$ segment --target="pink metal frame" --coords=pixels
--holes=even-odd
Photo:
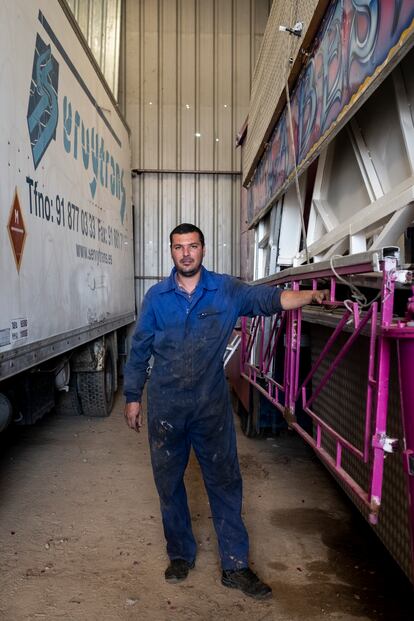
[[[270,333],[266,347],[264,341],[265,321],[264,317],[254,317],[249,328],[247,318],[242,317],[242,331],[241,348],[242,352],[241,361],[241,375],[252,384],[263,394],[278,408],[283,412],[284,407],[280,399],[280,393],[285,393],[285,382],[289,382],[286,376],[286,367],[285,365],[284,379],[282,384],[268,376],[269,370],[283,331],[286,315],[285,313],[271,317]],[[247,361],[252,357],[252,349],[258,338],[259,333],[259,361],[258,366]],[[267,388],[265,390],[259,382],[258,384],[258,378],[266,376]]]
[[[288,422],[315,451],[321,459],[368,509],[370,522],[376,524],[381,500],[385,452],[393,449],[393,445],[386,432],[391,343],[392,339],[404,339],[404,345],[399,348],[400,369],[403,365],[406,377],[411,372],[414,359],[414,321],[393,323],[393,308],[396,271],[396,258],[386,258],[381,262],[382,274],[382,286],[380,299],[361,311],[356,303],[345,305],[335,299],[336,277],[330,269],[313,272],[310,276],[306,274],[287,277],[285,281],[278,279],[278,285],[286,283],[295,291],[307,280],[315,290],[321,277],[330,281],[330,301],[323,304],[327,306],[344,306],[344,312],[303,383],[299,387],[299,369],[302,314],[301,309],[282,313],[272,318],[265,340],[265,319],[261,317],[253,319],[249,328],[248,319],[242,318],[241,374],[248,381],[283,413]],[[362,448],[355,446],[321,418],[313,408],[316,400],[352,346],[361,335],[369,333],[369,357],[367,373],[364,436],[361,440]],[[410,416],[404,415],[405,426],[412,441],[411,448],[404,452],[407,473],[413,469],[410,481],[412,496],[414,500],[414,419],[412,409],[414,405],[414,383],[411,378],[409,382],[412,395],[402,394],[402,402],[405,410],[410,409]],[[363,489],[342,466],[344,450],[372,467],[369,489]],[[352,322],[353,329],[319,382],[315,384],[315,374],[324,358],[345,328]],[[285,329],[285,338],[283,380],[280,384],[269,376],[270,366],[280,341]],[[314,436],[308,433],[296,422],[295,407],[300,398],[305,412],[310,416],[314,424]],[[373,269],[370,263],[335,268],[336,274],[347,275],[369,272]],[[323,436],[330,437],[336,444],[335,456],[331,456],[322,445]],[[414,320],[414,292],[413,288],[412,316]],[[312,393],[308,389],[312,380]],[[411,519],[414,526],[414,511]]]

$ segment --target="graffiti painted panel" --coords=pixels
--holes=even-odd
[[[345,117],[370,83],[379,75],[382,65],[391,58],[402,45],[409,47],[414,30],[414,1],[407,0],[333,0],[329,7],[320,30],[315,39],[316,45],[298,80],[297,86],[291,96],[292,122],[296,156],[299,169],[305,165],[313,153],[338,121]],[[287,108],[285,108],[269,141],[269,146],[259,163],[248,191],[248,221],[252,221],[289,180],[294,168],[294,153],[290,136]]]

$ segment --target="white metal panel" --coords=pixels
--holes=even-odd
[[[359,126],[378,176],[381,181],[381,185],[384,192],[388,192],[411,174],[411,172],[400,124],[393,81],[390,76],[374,93],[366,103],[357,113],[355,118]],[[399,73],[398,66],[395,71]]]
[[[216,4],[216,19],[217,25],[216,48],[217,68],[217,135],[221,141],[218,144],[216,165],[219,170],[233,169],[234,164],[233,159],[233,154],[235,150],[234,143],[236,133],[238,128],[233,125],[232,112],[234,105],[233,97],[234,71],[234,67],[232,49],[233,40],[232,33],[233,19],[232,10],[232,0],[222,0]]]
[[[234,4],[236,37],[234,41],[233,52],[235,67],[234,100],[234,104],[233,113],[237,119],[247,119],[249,106],[251,81],[251,72],[245,69],[249,67],[254,68],[254,63],[258,56],[258,50],[251,43],[251,25],[250,15],[251,5],[250,0],[240,0]],[[255,24],[266,24],[269,8],[267,4],[255,3]],[[234,166],[238,168],[241,166],[241,148],[233,152],[234,160]],[[262,33],[258,39],[262,40],[263,35]],[[246,79],[247,72],[249,79]]]
[[[414,78],[412,70],[412,65],[413,59],[411,54],[408,54],[401,62],[399,66],[400,74],[394,73],[393,77],[395,81],[398,74],[398,86],[395,86],[397,101],[401,92],[404,102],[404,109],[401,113],[401,123],[405,144],[407,151],[408,158],[412,172],[414,172],[414,118],[413,114],[414,102]]]
[[[239,204],[239,180],[229,175],[197,175],[185,175],[163,174],[164,180],[161,185],[159,181],[160,174],[137,175],[133,180],[133,199],[135,206],[135,226],[139,233],[140,242],[136,252],[136,267],[137,281],[144,282],[144,286],[139,285],[140,296],[149,281],[155,282],[169,274],[172,266],[169,248],[169,232],[181,221],[193,222],[203,230],[206,242],[206,257],[204,263],[207,268],[220,272],[237,273],[239,262],[239,237],[237,228],[232,226],[232,222],[237,220]],[[151,218],[145,215],[151,211]]]
[[[338,222],[341,222],[350,217],[364,207],[370,202],[368,193],[362,176],[351,144],[348,136],[346,132],[342,131],[328,148],[328,155],[332,160],[329,178],[325,179],[326,187],[326,198],[327,204],[332,210]]]
[[[215,166],[217,159],[217,154],[219,146],[219,136],[216,124],[216,94],[214,86],[214,77],[216,69],[215,60],[215,15],[210,2],[198,2],[197,23],[198,35],[196,39],[197,49],[196,87],[195,91],[198,109],[198,130],[201,136],[198,142],[199,148],[197,155],[196,166],[203,170],[207,170]],[[183,109],[183,115],[187,110]]]
[[[241,173],[239,152],[235,147],[235,138],[246,117],[249,103],[252,68],[255,61],[255,40],[262,35],[269,7],[269,0],[144,0],[140,2],[126,0],[126,100],[127,116],[132,132],[132,168],[140,172],[133,182],[136,217],[136,266],[138,302],[150,282],[166,276],[171,268],[168,245],[168,232],[181,221],[190,221],[200,226],[205,233],[207,249],[205,265],[219,271],[239,274],[239,233]],[[199,174],[206,170],[211,174]]]
[[[162,113],[159,120],[160,130],[161,159],[160,168],[173,169],[177,166],[177,154],[178,134],[180,130],[180,124],[177,117],[178,95],[177,91],[179,66],[176,61],[176,47],[179,40],[177,6],[176,0],[162,3],[162,21],[163,35],[160,39],[161,55],[162,60],[159,66],[162,102],[161,107]],[[149,142],[148,147],[152,149],[156,146]],[[186,106],[183,112],[189,112]],[[139,135],[136,140],[139,141]]]
[[[122,0],[67,0],[77,22],[102,71],[115,98],[118,99],[119,60],[120,50],[121,4]]]
[[[195,168],[195,155],[199,148],[200,139],[206,140],[205,136],[201,137],[195,136],[200,133],[200,128],[196,126],[195,85],[196,70],[195,63],[195,36],[196,12],[193,0],[180,0],[180,42],[179,47],[180,79],[180,104],[178,112],[181,116],[181,144],[183,148],[179,149],[178,167],[185,170],[191,170]],[[189,196],[188,184],[184,182],[183,193],[184,199]]]
[[[232,224],[234,220],[232,210],[234,204],[232,179],[221,176],[218,179],[217,221],[215,245],[216,253],[216,272],[233,273],[236,266],[234,259],[235,259],[232,242]]]
[[[301,235],[301,224],[300,209],[296,192],[296,188],[293,183],[284,196],[280,229],[278,258],[277,262],[279,266],[289,266],[293,264],[294,257],[298,254]],[[305,174],[300,178],[300,189],[303,201]]]
[[[149,0],[143,4],[142,17],[144,23],[144,27],[142,35],[143,41],[142,51],[146,77],[141,84],[142,94],[142,102],[144,122],[141,129],[140,136],[144,145],[151,145],[151,148],[145,148],[143,152],[143,167],[151,169],[159,169],[159,147],[160,93],[158,80],[159,74],[159,67],[158,46],[159,42],[158,35],[158,21],[159,15],[156,9],[158,4],[156,0]],[[134,67],[136,67],[137,58],[133,59]]]
[[[180,210],[181,214],[181,220],[185,222],[193,222],[195,218],[195,214],[196,198],[195,194],[196,184],[196,176],[189,174],[185,174],[180,176],[179,182],[180,186],[181,208]]]
[[[233,171],[239,163],[239,155],[234,148],[235,135],[245,120],[249,104],[254,38],[262,34],[265,26],[264,18],[269,6],[268,0],[226,0],[222,2],[215,0],[148,0],[138,3],[133,0],[126,0],[126,47],[127,115],[133,135],[133,168]]]
[[[17,0],[7,5],[0,3],[0,58],[0,82],[10,86],[2,93],[0,126],[3,139],[0,148],[2,179],[0,186],[0,289],[13,294],[0,296],[0,331],[6,329],[14,319],[23,318],[27,323],[27,334],[4,345],[3,351],[95,325],[133,312],[132,230],[129,135],[81,42],[59,3],[41,0],[32,3]],[[27,236],[20,265],[15,262],[7,227],[16,190]],[[118,181],[113,184],[116,165],[119,171]],[[98,148],[92,146],[92,133],[98,141]],[[16,50],[19,50],[18,68],[16,72]],[[40,145],[40,155],[34,155]]]

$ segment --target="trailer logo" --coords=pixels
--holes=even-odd
[[[45,44],[41,37],[37,34],[32,73],[27,119],[30,137],[33,160],[36,169],[48,147],[52,139],[56,139],[56,130],[58,122],[58,78],[59,66],[52,54],[50,45]]]

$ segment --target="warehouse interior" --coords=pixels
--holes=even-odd
[[[58,9],[65,29],[73,30],[94,73],[85,86],[92,94],[99,85],[102,100],[94,104],[121,136],[120,126],[129,140],[125,246],[132,266],[127,278],[116,272],[120,289],[128,285],[129,314],[102,337],[113,359],[111,403],[103,416],[95,412],[84,354],[64,358],[72,370],[58,389],[61,397],[28,425],[12,424],[0,434],[2,592],[0,618],[6,621],[67,620],[88,621],[227,619],[247,620],[408,621],[413,618],[414,534],[414,434],[407,422],[412,407],[407,369],[413,328],[414,204],[414,84],[411,74],[414,38],[414,14],[409,1],[277,0],[39,0],[36,10],[46,16]],[[262,320],[241,320],[226,351],[225,365],[232,401],[243,487],[243,518],[250,536],[250,565],[273,590],[272,598],[257,602],[239,591],[223,588],[213,517],[199,464],[192,453],[185,478],[197,551],[196,567],[181,584],[170,584],[163,579],[167,560],[159,500],[152,475],[147,419],[138,435],[125,425],[122,376],[142,302],[150,288],[168,278],[172,267],[169,233],[181,222],[194,223],[205,235],[205,268],[250,283],[328,291],[330,307]],[[103,320],[112,291],[98,268],[87,272],[93,330]],[[316,118],[317,89],[327,70],[326,119]],[[20,284],[24,278],[24,244],[30,246],[31,201],[27,236],[16,264]],[[348,52],[350,58],[342,85],[329,83]],[[344,32],[361,53],[334,48]],[[325,35],[329,41],[326,66],[316,60]],[[374,425],[380,420],[384,385],[386,412],[382,437]],[[8,372],[0,397],[15,394]],[[79,271],[68,287],[82,296]],[[8,358],[0,340],[0,380]],[[383,21],[392,25],[394,40],[387,42]],[[351,92],[352,80],[358,85],[344,105],[341,90]],[[372,60],[380,45],[387,49],[384,58]],[[368,77],[360,80],[356,63],[366,68]],[[338,359],[345,370],[331,379]],[[374,51],[368,61],[362,54],[368,43]],[[88,209],[98,208],[100,189]],[[366,436],[375,428],[371,447]]]

